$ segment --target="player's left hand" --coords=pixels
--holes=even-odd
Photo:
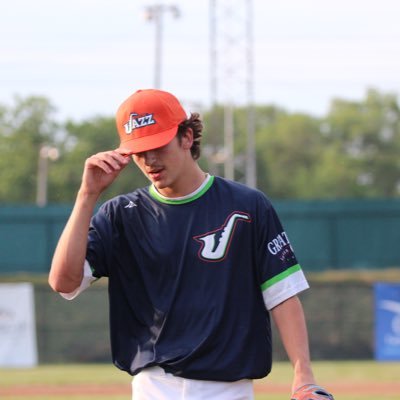
[[[291,397],[291,400],[334,400],[333,395],[328,392],[320,386],[313,384],[307,384],[295,390]]]

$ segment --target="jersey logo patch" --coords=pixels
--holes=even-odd
[[[126,123],[124,125],[125,132],[130,135],[134,129],[141,128],[150,125],[155,124],[156,122],[153,117],[153,114],[149,114],[139,115],[135,113],[131,113],[129,117],[129,121]]]
[[[250,215],[243,212],[232,212],[221,227],[205,234],[193,237],[196,241],[200,242],[201,246],[198,254],[200,259],[210,262],[219,262],[226,258],[235,230],[236,226],[239,221],[247,222],[251,222]]]
[[[132,201],[128,201],[130,202],[128,204],[123,207],[125,208],[130,208],[137,207],[137,204]]]

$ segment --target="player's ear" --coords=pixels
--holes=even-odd
[[[191,128],[187,128],[185,132],[182,135],[181,139],[182,147],[186,150],[192,149],[191,148],[193,144],[193,131]]]

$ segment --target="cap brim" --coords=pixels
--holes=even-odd
[[[129,140],[122,141],[119,147],[130,151],[130,154],[134,154],[156,149],[164,146],[168,144],[176,135],[178,128],[179,127],[175,127],[168,130],[155,134],[138,138],[133,138]]]

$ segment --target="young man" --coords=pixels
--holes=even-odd
[[[113,364],[135,377],[133,381],[133,396],[135,400],[187,399],[228,400],[253,399],[252,380],[266,376],[271,370],[271,346],[270,313],[274,319],[286,350],[294,368],[293,391],[301,387],[311,393],[306,399],[327,399],[329,395],[316,386],[310,364],[307,333],[303,312],[297,294],[306,289],[308,285],[272,205],[262,193],[240,184],[207,174],[198,166],[202,125],[197,113],[188,118],[178,100],[170,93],[150,89],[137,91],[119,107],[116,118],[121,143],[119,148],[93,155],[86,160],[81,184],[73,210],[55,251],[49,278],[51,287],[68,299],[74,298],[99,277],[109,277],[110,327]],[[99,195],[114,181],[129,162],[129,155],[152,184],[104,203],[92,218]]]

